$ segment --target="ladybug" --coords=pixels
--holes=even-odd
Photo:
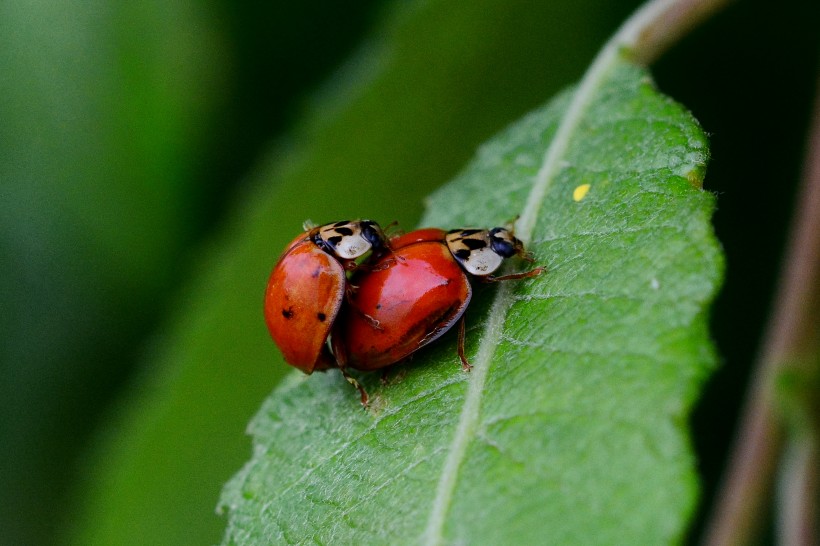
[[[432,228],[421,229],[390,239],[391,255],[374,261],[371,269],[354,274],[353,281],[358,286],[344,310],[332,337],[334,352],[341,366],[365,371],[383,368],[401,360],[437,339],[459,322],[458,353],[464,370],[469,371],[471,367],[464,353],[465,326],[464,313],[470,302],[472,294],[469,276],[488,282],[534,277],[542,273],[545,268],[537,267],[525,272],[501,276],[493,275],[507,258],[517,256],[532,262],[522,243],[509,229],[498,227],[491,229],[459,229],[448,231]]]
[[[369,260],[377,258],[388,249],[385,236],[378,223],[368,220],[338,222],[308,229],[288,244],[270,275],[264,297],[264,315],[271,336],[281,351],[286,362],[307,374],[335,367],[337,363],[330,353],[326,343],[348,289],[346,272],[357,269],[361,258],[370,252]],[[357,383],[342,370],[347,380],[359,388]]]

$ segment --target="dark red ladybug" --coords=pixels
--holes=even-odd
[[[464,314],[472,295],[468,274],[489,282],[534,277],[544,272],[543,266],[525,272],[497,277],[493,276],[505,259],[516,256],[532,261],[521,243],[509,229],[497,227],[492,229],[460,229],[448,231],[432,228],[417,230],[390,240],[391,253],[373,262],[370,268],[357,273],[352,281],[357,287],[342,313],[332,336],[334,351],[340,366],[361,370],[373,370],[383,368],[401,360],[437,339],[456,324],[460,322],[458,353],[465,371],[471,368],[464,354]]]

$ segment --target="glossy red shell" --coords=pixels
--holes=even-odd
[[[467,308],[472,292],[467,276],[453,258],[443,240],[444,231],[425,229],[403,235],[391,240],[392,251],[372,265],[373,270],[357,276],[352,283],[358,286],[338,323],[338,330],[334,332],[334,343],[338,354],[343,344],[348,367],[361,370],[379,369],[399,361],[438,338],[455,324]]]
[[[346,280],[345,271],[339,262],[302,235],[290,243],[272,272],[265,292],[264,311],[266,322],[271,336],[283,354],[286,362],[308,374],[314,371],[327,369],[335,364],[325,349],[325,343],[344,299]]]
[[[397,249],[419,242],[440,242],[444,244],[446,239],[446,232],[438,228],[422,228],[391,238],[390,243],[391,248]]]

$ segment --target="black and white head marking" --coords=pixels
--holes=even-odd
[[[454,257],[467,273],[478,276],[485,276],[491,274],[501,266],[504,258],[492,249],[489,231],[481,229],[458,229],[449,231],[445,237],[447,246]]]
[[[384,236],[381,229],[377,223],[369,220],[358,220],[354,221],[342,221],[317,227],[311,238],[320,247],[341,259],[352,260],[360,257],[371,250],[379,250],[384,244]]]
[[[449,231],[446,235],[446,243],[452,254],[462,267],[469,273],[476,276],[487,276],[499,269],[504,259],[522,253],[522,244],[507,228],[497,227],[490,230],[476,229],[459,229]]]

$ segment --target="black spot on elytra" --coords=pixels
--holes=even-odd
[[[320,322],[324,322],[326,319],[327,318],[325,313],[319,312],[317,315],[317,317]]]
[[[379,303],[377,303],[375,308],[377,309],[381,309],[382,305]]]
[[[337,233],[343,236],[349,236],[353,235],[353,230],[347,227],[341,227],[335,229],[336,233]]]
[[[487,242],[482,239],[463,239],[462,242],[465,246],[471,250],[475,250],[487,247]]]
[[[282,314],[284,318],[290,320],[294,315],[292,308],[288,308],[290,309],[282,309]]]
[[[314,278],[314,279],[319,277],[322,271],[322,267],[318,267],[314,269],[315,270],[311,273],[311,277]]]
[[[464,260],[468,259],[471,253],[471,251],[467,249],[460,249],[455,252],[455,256],[460,259]]]

